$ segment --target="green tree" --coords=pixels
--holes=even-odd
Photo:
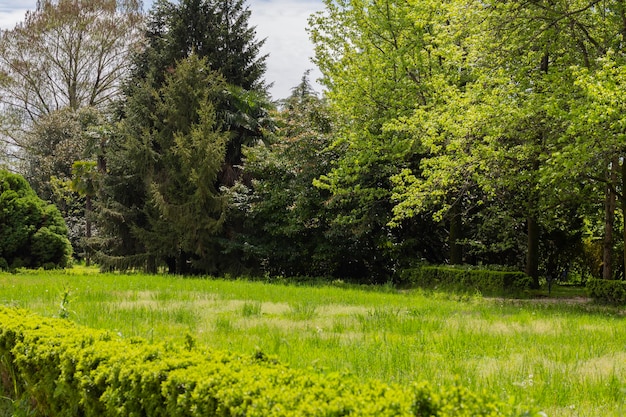
[[[85,233],[84,238],[88,241],[92,236],[92,214],[93,208],[92,199],[97,196],[99,174],[97,170],[97,162],[93,161],[76,161],[72,166],[72,178],[69,185],[69,188],[85,199]],[[86,246],[85,253],[86,264],[90,266],[91,253],[90,249]]]
[[[41,267],[50,268],[67,266],[71,257],[72,248],[67,236],[67,229],[59,212],[54,205],[49,204],[37,197],[35,193],[23,177],[3,170],[0,173],[0,269],[24,267],[36,268]]]
[[[434,250],[429,250],[423,236],[436,237],[442,230],[426,215],[407,216],[389,228],[394,205],[392,177],[404,169],[417,172],[422,158],[430,151],[422,146],[421,139],[397,128],[396,123],[420,111],[423,115],[436,114],[437,106],[462,83],[465,73],[459,63],[463,51],[454,37],[455,24],[448,13],[451,2],[421,1],[396,2],[383,0],[325,1],[326,10],[311,19],[311,34],[316,47],[316,62],[324,75],[323,81],[331,107],[338,121],[335,147],[343,153],[328,173],[315,183],[333,194],[333,202],[339,214],[334,220],[336,227],[352,231],[355,240],[363,242],[370,252],[366,256],[387,265],[387,274],[396,268],[394,252],[404,243],[418,243],[418,247],[406,248],[416,260],[427,258],[432,261],[442,260],[438,253],[443,250],[441,243],[437,243]]]
[[[566,132],[562,135],[560,152],[550,161],[553,166],[562,167],[562,171],[546,179],[546,183],[551,184],[558,181],[568,180],[572,177],[581,178],[595,186],[595,200],[596,204],[604,200],[603,214],[602,265],[603,279],[613,279],[617,274],[617,269],[626,267],[614,261],[614,252],[617,239],[613,233],[621,223],[622,231],[622,246],[626,236],[626,229],[623,222],[617,220],[615,214],[618,209],[623,217],[626,212],[626,200],[623,193],[626,188],[626,165],[624,161],[626,154],[626,144],[624,134],[624,125],[626,121],[623,117],[624,105],[622,84],[626,78],[623,53],[608,49],[606,55],[600,58],[591,67],[578,67],[575,71],[575,81],[572,89],[578,94],[575,98],[556,106],[560,115],[567,110],[570,122]],[[621,257],[623,263],[625,258],[623,252]]]
[[[25,138],[24,145],[25,153],[22,168],[25,177],[39,195],[43,198],[60,204],[55,193],[55,184],[50,182],[50,178],[56,178],[62,182],[69,182],[72,177],[72,167],[75,162],[93,156],[94,150],[92,145],[91,132],[99,126],[104,125],[103,116],[96,109],[88,107],[75,110],[66,108],[53,112],[38,119],[32,130]]]
[[[178,64],[166,78],[164,85],[156,92],[148,81],[127,102],[127,117],[121,123],[116,150],[108,162],[109,176],[104,198],[103,215],[111,215],[113,223],[105,225],[112,247],[104,247],[101,262],[112,267],[141,266],[152,272],[159,266],[168,265],[170,272],[185,273],[193,271],[214,272],[214,265],[219,254],[215,252],[215,237],[223,225],[225,201],[218,191],[218,179],[228,139],[227,134],[222,132],[216,118],[216,106],[226,86],[221,77],[210,69],[206,60],[193,55]],[[124,237],[136,243],[118,242]],[[135,195],[120,198],[130,191]],[[130,172],[132,181],[124,180]],[[120,229],[127,230],[118,236]]]
[[[134,73],[126,85],[124,102],[120,105],[120,127],[106,146],[105,164],[109,173],[103,180],[106,189],[99,212],[99,230],[107,230],[97,243],[107,258],[104,262],[112,267],[124,268],[142,265],[153,271],[157,262],[166,261],[171,272],[185,272],[191,260],[196,271],[216,271],[227,263],[224,246],[236,231],[237,224],[225,223],[221,211],[220,187],[230,187],[241,178],[241,147],[259,141],[271,124],[268,110],[270,106],[261,77],[265,68],[265,57],[257,57],[262,42],[256,42],[254,29],[248,27],[250,12],[243,1],[206,1],[186,0],[177,4],[159,0],[152,9],[146,34],[148,47],[134,59]],[[201,60],[204,72],[214,71],[210,77],[195,76],[185,81],[188,90],[179,90],[177,98],[168,97],[179,108],[175,118],[154,94],[173,94],[171,80],[181,63]],[[226,138],[224,153],[203,150],[186,155],[181,148],[172,148],[172,128],[180,128],[190,149],[209,145],[198,143],[201,131],[173,126],[184,120],[185,113],[189,118],[186,123],[196,123],[207,139]],[[189,202],[184,179],[170,174],[179,171],[184,164],[190,164],[196,171],[187,175],[189,181],[204,181],[194,203]],[[193,211],[181,217],[200,229],[184,238],[185,230],[163,219],[180,211],[184,206]],[[216,182],[208,181],[216,162],[220,165]],[[206,236],[222,229],[221,237],[207,241]],[[198,211],[202,203],[209,215],[203,220]],[[197,94],[207,94],[200,104]],[[151,181],[150,187],[144,187],[147,178]],[[175,183],[182,194],[177,196]],[[201,115],[202,123],[196,120]]]
[[[127,97],[133,94],[133,87],[148,79],[158,90],[164,81],[166,74],[176,66],[178,61],[186,58],[193,54],[206,59],[211,69],[221,73],[228,85],[224,90],[224,98],[216,103],[219,121],[223,129],[230,132],[230,139],[220,179],[223,185],[231,186],[239,178],[241,161],[241,146],[252,144],[263,136],[263,131],[271,127],[268,111],[269,105],[263,77],[266,67],[266,56],[260,55],[260,49],[264,41],[257,41],[255,28],[249,26],[250,11],[244,0],[217,1],[213,0],[185,0],[175,3],[165,0],[158,0],[151,11],[146,34],[148,41],[147,48],[135,58],[135,71],[128,85]]]
[[[491,32],[501,39],[505,33],[510,34],[498,65],[511,70],[507,84],[516,89],[517,106],[523,113],[519,123],[511,123],[517,130],[514,135],[508,134],[508,138],[518,137],[516,147],[523,158],[517,158],[525,176],[516,173],[517,178],[527,178],[527,192],[528,234],[529,238],[527,272],[536,278],[538,261],[539,234],[541,230],[551,226],[545,215],[561,204],[580,204],[581,197],[588,191],[590,174],[610,179],[611,173],[596,175],[611,165],[611,157],[595,168],[593,173],[575,168],[576,162],[553,164],[554,160],[565,161],[559,156],[565,151],[571,150],[571,144],[564,139],[577,122],[572,111],[581,105],[581,94],[575,86],[575,77],[571,68],[580,67],[593,70],[597,59],[619,43],[616,39],[623,33],[623,5],[619,2],[604,2],[600,8],[597,1],[573,0],[559,3],[543,2],[520,4],[503,4],[494,9],[490,17]],[[605,272],[610,276],[611,264],[613,218],[615,194],[611,187],[607,187],[605,213]],[[598,153],[590,143],[584,151],[597,157]],[[505,46],[503,41],[496,45]]]
[[[342,262],[349,263],[355,258],[329,236],[329,211],[324,207],[329,193],[313,186],[313,180],[327,170],[336,153],[327,148],[331,144],[332,126],[328,109],[324,101],[317,96],[305,75],[299,85],[292,90],[292,94],[282,102],[275,116],[277,129],[267,146],[252,146],[244,149],[245,177],[251,179],[248,185],[241,183],[229,190],[230,206],[229,214],[233,221],[244,224],[233,243],[246,262],[246,267],[255,273],[288,276],[336,276]]]
[[[86,196],[75,193],[69,185],[74,177],[73,166],[78,161],[96,160],[99,152],[100,140],[95,133],[106,125],[103,114],[93,108],[83,108],[76,110],[65,108],[39,118],[32,130],[25,138],[25,156],[21,166],[26,178],[40,197],[55,204],[61,212],[69,229],[70,240],[77,255],[85,252],[84,238],[90,225],[84,209]]]
[[[559,149],[556,145],[568,125],[568,119],[551,111],[555,102],[571,94],[572,79],[569,67],[578,64],[583,65],[600,52],[592,36],[602,27],[597,25],[597,10],[592,2],[569,1],[565,2],[497,2],[487,8],[478,3],[460,2],[451,10],[461,24],[453,25],[462,40],[458,43],[465,52],[460,67],[462,71],[472,70],[455,94],[445,94],[443,103],[436,112],[418,112],[400,124],[400,129],[420,138],[431,151],[418,170],[406,170],[394,178],[398,187],[396,214],[401,217],[425,210],[434,205],[441,210],[440,215],[457,211],[462,198],[450,198],[450,190],[456,196],[468,195],[481,196],[476,202],[492,205],[494,198],[507,203],[498,205],[506,210],[513,221],[508,227],[514,228],[523,218],[526,230],[526,256],[525,269],[538,286],[541,260],[540,251],[542,233],[547,237],[563,225],[562,215],[571,216],[569,231],[575,236],[580,213],[564,209],[580,202],[582,192],[580,184],[573,182],[547,188],[542,180],[554,168],[547,163]],[[507,239],[511,245],[518,239]],[[495,210],[491,212],[501,218]]]
[[[151,9],[147,32],[148,46],[137,59],[136,77],[145,78],[149,73],[153,73],[155,82],[161,82],[168,69],[174,66],[175,62],[194,54],[206,58],[211,68],[221,73],[229,84],[238,86],[247,90],[260,90],[264,88],[263,77],[266,66],[266,56],[260,56],[260,49],[265,41],[256,41],[256,30],[248,25],[251,13],[244,0],[182,0],[176,3],[166,0],[158,0]]]

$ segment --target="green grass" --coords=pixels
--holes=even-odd
[[[217,348],[251,354],[261,351],[295,367],[310,367],[349,371],[360,377],[402,383],[427,380],[434,384],[462,384],[475,391],[488,391],[503,396],[514,396],[517,402],[538,404],[549,416],[626,416],[626,324],[623,310],[593,305],[578,299],[506,300],[417,291],[393,291],[389,286],[378,289],[337,286],[304,286],[160,276],[99,274],[93,269],[82,268],[64,272],[26,272],[0,275],[0,303],[23,307],[48,316],[65,316],[78,323],[96,328],[110,329],[126,337],[139,336],[151,340],[176,340],[183,344],[190,340]]]

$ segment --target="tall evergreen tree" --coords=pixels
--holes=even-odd
[[[211,69],[221,73],[228,84],[239,86],[247,90],[261,90],[265,88],[263,77],[266,67],[266,56],[260,56],[260,50],[264,42],[257,40],[255,28],[248,25],[251,13],[244,0],[182,0],[176,3],[166,0],[157,0],[150,13],[147,32],[148,47],[136,58],[135,79],[145,79],[150,72],[155,75],[154,81],[158,83],[163,81],[168,70],[174,67],[176,62],[194,53],[207,59]]]
[[[104,181],[106,199],[100,209],[100,228],[108,230],[99,243],[103,249],[102,255],[112,267],[124,268],[141,265],[152,271],[159,262],[167,262],[170,271],[186,272],[191,260],[196,271],[215,272],[218,255],[222,249],[216,241],[206,239],[223,226],[222,201],[218,195],[221,186],[231,186],[240,178],[241,147],[259,140],[268,121],[268,101],[262,77],[265,70],[265,56],[258,56],[262,41],[256,41],[254,28],[247,26],[250,13],[243,0],[183,0],[177,3],[159,0],[152,9],[147,26],[147,48],[135,57],[133,74],[126,84],[124,101],[120,107],[121,132],[107,147],[107,167],[109,172]],[[177,80],[188,87],[174,92],[174,78],[186,71],[190,78]],[[203,66],[195,76],[183,68],[200,60]],[[206,141],[217,144],[222,138],[224,149],[219,151],[217,145],[209,152]],[[216,163],[219,169],[216,179],[212,177]],[[207,94],[201,101],[198,95]]]
[[[224,97],[217,106],[218,116],[223,129],[230,131],[230,138],[220,180],[223,185],[231,186],[240,176],[241,148],[261,138],[264,127],[270,126],[267,108],[269,104],[263,76],[266,68],[266,56],[259,53],[264,41],[257,40],[255,28],[249,26],[250,11],[244,0],[181,0],[178,4],[165,0],[158,0],[150,13],[147,32],[148,46],[135,60],[135,71],[128,85],[131,96],[134,87],[149,79],[155,88],[159,88],[168,72],[175,68],[177,62],[193,54],[206,59],[211,69],[222,74],[228,86],[224,91]]]
[[[155,91],[148,81],[127,102],[127,118],[121,122],[115,150],[108,162],[109,173],[101,212],[109,221],[105,222],[104,237],[109,237],[108,242],[100,240],[104,246],[99,259],[103,264],[115,268],[142,267],[153,273],[159,265],[167,265],[170,272],[185,273],[195,269],[210,272],[214,237],[224,221],[224,199],[218,194],[217,179],[225,153],[227,134],[221,131],[217,122],[215,105],[226,86],[220,75],[210,70],[206,61],[192,54],[167,75],[161,88]],[[129,160],[134,165],[128,169]]]

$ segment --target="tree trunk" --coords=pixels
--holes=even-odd
[[[156,257],[153,255],[148,255],[148,257],[146,261],[146,268],[145,272],[148,274],[155,274],[158,272],[157,263]]]
[[[90,266],[90,256],[89,239],[91,238],[92,234],[91,214],[92,210],[92,203],[91,196],[87,194],[86,198],[85,209],[86,233],[85,256],[85,260],[86,266]]]
[[[527,251],[526,268],[525,273],[533,279],[533,288],[539,288],[539,225],[536,216],[530,214],[527,219]]]
[[[536,289],[540,288],[539,277],[539,254],[540,232],[539,221],[537,212],[537,208],[539,199],[538,195],[537,184],[533,183],[530,188],[528,204],[527,227],[527,253],[525,273],[532,278],[532,286]],[[532,165],[533,175],[538,172],[540,164],[538,157],[536,155],[532,161]],[[542,59],[542,69],[545,64],[545,70],[547,73],[547,58]]]
[[[460,206],[460,202],[457,202],[451,206],[450,211],[451,216],[450,221],[449,234],[450,264],[455,265],[461,265],[463,262],[463,247],[459,242],[462,238],[462,220]]]
[[[622,194],[620,198],[620,203],[622,210],[622,239],[623,237],[622,262],[623,274],[622,278],[626,280],[626,197],[624,194],[626,191],[626,159],[622,158],[622,173],[621,171],[622,179]]]
[[[609,183],[606,188],[605,205],[605,226],[603,244],[602,279],[612,279],[613,275],[612,261],[613,239],[613,231],[615,218],[616,200],[616,196],[614,188],[617,178],[618,161],[616,157],[611,163],[609,179]]]

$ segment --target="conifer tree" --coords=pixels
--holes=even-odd
[[[100,258],[104,265],[120,269],[142,267],[153,273],[159,265],[167,265],[170,272],[187,273],[194,269],[193,263],[202,263],[201,271],[210,270],[209,256],[213,246],[213,238],[220,229],[224,219],[224,201],[217,188],[217,178],[224,157],[227,135],[220,131],[216,116],[215,104],[226,85],[217,72],[211,72],[206,61],[193,54],[167,75],[163,86],[155,91],[148,81],[127,102],[128,117],[120,124],[115,154],[110,158],[107,191],[116,194],[107,196],[108,206],[102,208],[101,213],[108,218],[106,234],[112,239],[105,243]],[[128,169],[128,161],[133,161],[134,166]],[[123,180],[129,173],[131,178]]]
[[[264,41],[256,40],[256,30],[248,25],[251,13],[244,0],[182,0],[177,3],[166,0],[158,0],[150,13],[147,32],[148,46],[136,59],[134,79],[146,79],[150,73],[154,75],[154,82],[161,83],[168,70],[174,67],[176,62],[194,53],[206,59],[212,69],[221,73],[228,84],[238,86],[246,90],[264,90],[263,76],[266,68],[266,57],[259,54]]]
[[[121,128],[107,146],[106,161],[108,172],[103,181],[102,203],[99,209],[100,257],[107,266],[122,269],[139,266],[154,271],[158,265],[166,263],[171,272],[214,271],[223,249],[212,236],[224,226],[223,202],[219,196],[221,186],[232,186],[241,176],[241,146],[259,141],[268,122],[268,101],[262,78],[265,68],[265,57],[258,54],[262,43],[255,39],[255,30],[247,25],[250,13],[243,0],[183,0],[177,3],[161,0],[154,4],[147,25],[147,48],[135,57],[133,72],[125,87],[125,98],[120,107]]]
[[[263,77],[266,67],[266,55],[260,55],[260,49],[265,41],[257,41],[255,28],[249,26],[250,11],[244,0],[182,0],[176,4],[166,0],[158,0],[150,13],[147,33],[148,47],[136,57],[134,74],[127,86],[127,95],[133,95],[135,87],[148,79],[157,90],[164,81],[166,75],[176,67],[177,62],[193,54],[206,59],[210,68],[222,75],[228,85],[223,92],[223,98],[217,105],[218,118],[224,130],[229,131],[230,137],[220,179],[222,185],[231,186],[240,178],[241,147],[253,143],[263,136],[263,131],[271,126],[268,110],[270,106]]]

